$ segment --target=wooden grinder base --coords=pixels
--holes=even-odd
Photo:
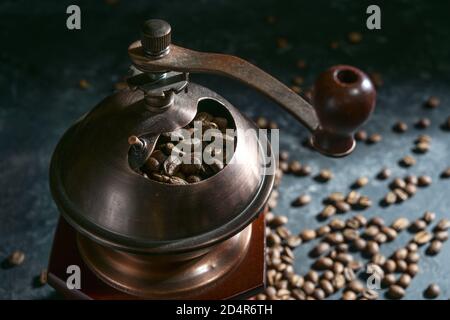
[[[48,283],[66,298],[73,299],[117,300],[143,299],[123,292],[108,285],[97,277],[83,261],[78,251],[76,238],[77,232],[61,217],[59,220],[54,239],[48,270]],[[263,289],[265,278],[265,233],[264,214],[260,214],[258,218],[252,223],[252,234],[247,254],[239,265],[226,275],[208,287],[190,296],[182,297],[188,300],[213,299],[243,299],[253,296]],[[80,267],[81,273],[81,289],[67,289],[66,282],[69,275],[66,268],[71,265],[76,265]]]

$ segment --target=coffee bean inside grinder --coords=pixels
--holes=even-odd
[[[199,112],[193,120],[186,127],[170,132],[161,134],[152,153],[140,169],[142,174],[152,180],[175,185],[184,185],[199,182],[209,178],[221,171],[232,158],[235,148],[235,131],[234,123],[227,117],[220,115],[216,116],[210,113],[204,112]]]

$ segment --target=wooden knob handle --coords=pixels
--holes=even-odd
[[[355,146],[355,141],[353,137],[354,131],[366,121],[374,109],[376,100],[376,91],[368,76],[360,70],[354,67],[346,65],[338,65],[332,67],[321,74],[317,79],[314,86],[313,95],[313,104],[320,124],[318,128],[313,132],[312,141],[313,146],[320,152],[326,155],[337,157],[344,156],[352,152]]]

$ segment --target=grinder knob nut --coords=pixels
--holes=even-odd
[[[320,123],[319,127],[313,132],[312,143],[316,150],[326,155],[337,157],[344,156],[352,152],[355,146],[355,142],[353,134],[356,129],[365,122],[373,111],[375,106],[376,96],[376,91],[368,76],[360,70],[354,67],[346,65],[338,65],[332,67],[321,74],[317,79],[314,85],[312,101]]]

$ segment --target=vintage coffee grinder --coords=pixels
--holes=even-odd
[[[129,87],[108,97],[68,129],[57,146],[51,162],[50,185],[54,199],[62,216],[57,229],[49,265],[49,283],[67,297],[83,299],[218,299],[247,297],[258,292],[264,286],[264,214],[268,197],[273,187],[274,176],[264,171],[258,151],[261,142],[255,137],[239,135],[239,131],[257,127],[217,93],[189,81],[188,73],[213,73],[239,80],[269,97],[291,114],[312,132],[311,144],[321,153],[331,156],[343,156],[351,152],[355,145],[352,132],[369,117],[375,105],[375,90],[367,76],[358,69],[348,66],[336,66],[323,73],[315,83],[312,106],[283,84],[255,66],[234,56],[197,52],[171,44],[171,26],[163,20],[148,20],[143,27],[140,41],[133,42],[128,50],[135,71],[127,81]],[[238,132],[233,158],[220,172],[200,182],[188,184],[171,184],[146,178],[137,171],[152,153],[160,136],[189,125],[199,111],[207,111],[227,119]],[[74,265],[81,270],[81,288],[67,287],[68,267]]]

